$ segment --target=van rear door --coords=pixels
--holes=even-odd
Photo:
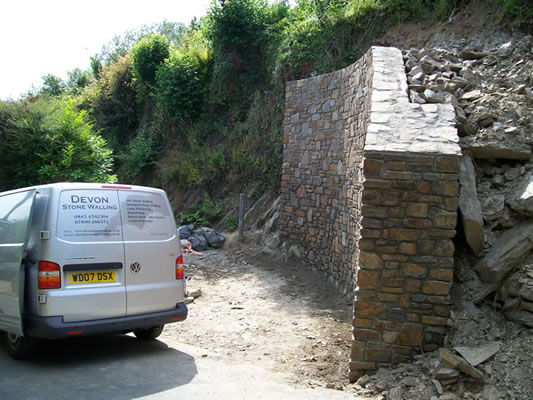
[[[30,223],[35,196],[35,190],[29,190],[0,196],[0,329],[22,336],[22,315],[24,296],[24,267],[23,263],[25,255]]]
[[[58,205],[56,242],[50,243],[45,255],[50,261],[62,264],[62,290],[48,290],[47,304],[42,306],[41,315],[63,315],[65,322],[83,321],[126,316],[126,295],[124,269],[124,248],[118,195],[116,189],[90,189],[80,188],[61,191]]]
[[[144,190],[132,189],[130,190],[119,190],[125,249],[125,266],[127,301],[127,315],[135,315],[158,311],[173,309],[177,303],[183,301],[183,280],[176,280],[176,258],[181,254],[174,219],[165,193],[161,190]]]

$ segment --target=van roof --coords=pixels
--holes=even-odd
[[[60,182],[56,183],[32,186],[23,188],[19,188],[9,191],[1,192],[0,195],[10,194],[33,189],[48,189],[48,188],[61,190],[72,189],[100,189],[107,190],[111,189],[118,190],[133,190],[154,192],[161,193],[165,192],[161,189],[142,186],[122,184],[98,183],[70,182]]]

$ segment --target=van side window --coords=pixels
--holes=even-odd
[[[33,202],[33,198],[34,190],[11,194],[0,197],[0,244],[7,244],[24,243],[26,236],[26,232]]]

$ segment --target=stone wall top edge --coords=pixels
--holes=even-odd
[[[298,82],[309,81],[319,78],[326,78],[330,76],[334,76],[341,75],[346,71],[356,66],[369,54],[370,50],[366,53],[353,64],[351,64],[344,68],[327,73],[297,80],[294,80],[286,81],[286,86],[293,86],[298,84]]]
[[[449,153],[437,152],[419,152],[415,151],[395,150],[384,150],[378,147],[372,146],[367,147],[369,148],[365,147],[364,154],[366,158],[372,157],[374,155],[388,155],[386,154],[395,155],[401,155],[406,158],[411,157],[437,157],[441,156],[452,157],[462,157],[462,152],[459,147],[458,152],[454,151]]]

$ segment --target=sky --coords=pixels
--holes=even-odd
[[[205,15],[213,0],[92,0],[88,1],[62,0],[3,0],[0,10],[0,99],[18,98],[28,92],[33,86],[40,87],[43,75],[52,74],[67,79],[67,72],[76,68],[89,69],[90,58],[101,51],[102,46],[110,42],[115,35],[120,35],[126,31],[166,20],[172,22],[190,23],[193,17],[199,18]]]

